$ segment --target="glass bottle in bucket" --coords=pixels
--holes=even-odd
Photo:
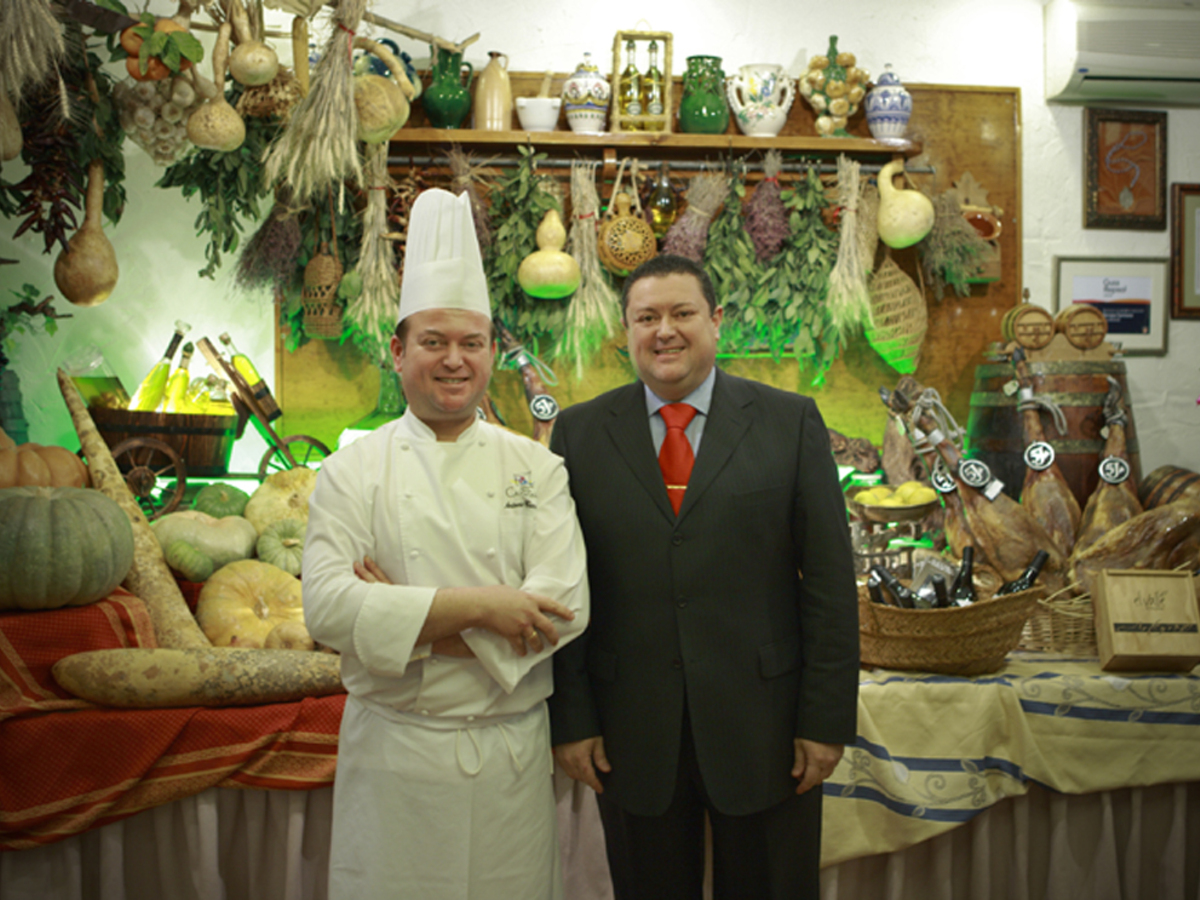
[[[179,365],[169,378],[166,390],[166,395],[164,403],[164,411],[169,414],[180,414],[194,412],[188,404],[186,395],[189,384],[189,367],[194,351],[194,345],[190,342],[186,342],[182,348]]]
[[[99,347],[93,344],[88,344],[71,354],[64,362],[64,369],[71,378],[89,408],[125,409],[129,406],[130,398],[126,389]]]
[[[185,335],[190,330],[191,325],[178,319],[175,324],[175,331],[164,355],[160,361],[154,365],[139,385],[129,404],[129,409],[134,411],[153,412],[163,401],[171,369],[171,362]]]

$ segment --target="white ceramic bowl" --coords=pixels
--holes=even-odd
[[[531,132],[542,132],[555,130],[562,101],[561,98],[520,97],[515,100],[519,122],[523,130]]]

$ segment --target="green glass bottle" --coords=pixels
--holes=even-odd
[[[189,367],[194,351],[194,345],[189,342],[184,344],[181,352],[179,365],[169,378],[165,392],[164,411],[170,414],[178,414],[194,412],[187,402],[186,394],[189,383]]]

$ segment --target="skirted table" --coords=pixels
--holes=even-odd
[[[861,674],[858,739],[825,785],[822,885],[823,898],[1127,898],[1198,900],[1200,888],[1200,669],[1186,675],[1117,675],[1101,672],[1096,660],[1013,653],[1002,672],[967,679],[878,670]],[[153,646],[148,617],[139,599],[119,591],[107,600],[78,610],[0,615],[0,850],[0,896],[7,900],[139,900],[146,897],[247,900],[321,900],[325,897],[332,784],[343,695],[248,708],[104,711],[63,694],[49,675],[49,666],[64,653],[62,634],[71,635],[69,652],[119,646]],[[559,822],[569,900],[611,898],[594,798],[559,774]]]

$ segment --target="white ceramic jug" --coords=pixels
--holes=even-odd
[[[740,67],[738,73],[727,79],[726,94],[739,128],[744,134],[752,136],[776,136],[784,126],[794,98],[794,81],[787,74],[783,66],[775,64],[749,64]]]

